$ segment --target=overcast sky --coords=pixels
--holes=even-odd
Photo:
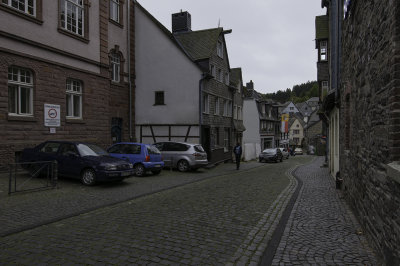
[[[256,90],[265,93],[283,90],[308,81],[316,80],[316,70],[317,52],[315,48],[315,16],[325,14],[326,10],[321,8],[321,0],[250,0],[246,1],[232,0],[140,0],[139,3],[167,28],[171,31],[171,14],[181,10],[190,12],[192,19],[192,30],[199,30],[219,27],[218,23],[225,29],[232,29],[232,33],[225,36],[231,68],[242,67],[244,85],[252,79]]]

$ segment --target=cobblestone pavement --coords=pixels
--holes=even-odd
[[[181,175],[175,172],[167,173],[164,178],[173,180],[178,179],[187,179],[194,175],[204,175],[202,180],[182,186],[169,185],[170,189],[152,193],[142,192],[144,196],[84,213],[28,230],[6,236],[0,239],[0,263],[5,264],[32,265],[67,264],[87,264],[92,265],[113,264],[124,265],[128,264],[151,265],[185,264],[192,265],[224,265],[228,264],[257,265],[264,250],[297,183],[290,173],[295,166],[310,162],[311,156],[299,156],[277,164],[243,164],[240,171],[236,171],[233,164],[221,165],[210,171]],[[144,186],[147,181],[154,185],[158,183],[150,182],[151,178],[144,178],[122,186],[116,186],[115,192],[108,192],[109,187],[90,188],[80,187],[82,193],[88,193],[81,205],[101,200],[101,193],[93,192],[98,190],[104,193],[106,198],[123,194],[126,187]],[[73,199],[77,194],[67,196],[62,194],[61,198],[49,195],[45,196],[51,201],[58,202],[50,208],[57,213],[55,205],[63,206],[65,199]],[[41,201],[40,213],[47,213],[45,206]],[[164,180],[161,176],[151,180]],[[72,204],[71,208],[78,205],[79,201]],[[48,192],[57,194],[57,190]],[[24,206],[31,206],[24,201]],[[27,209],[28,217],[32,216]]]
[[[90,187],[83,186],[78,180],[66,179],[59,179],[58,185],[59,189],[54,189],[35,192],[23,193],[18,193],[8,196],[8,192],[9,178],[8,174],[0,174],[0,237],[13,233],[36,227],[43,224],[52,222],[77,215],[99,208],[119,203],[124,201],[178,186],[187,184],[201,180],[228,173],[232,173],[237,170],[233,164],[229,163],[219,165],[210,169],[198,169],[197,171],[186,173],[181,173],[177,171],[163,170],[160,175],[149,175],[145,177],[134,177],[128,178],[120,183],[108,183]],[[241,171],[243,171],[262,166],[262,165],[256,162],[247,162],[241,164]],[[35,182],[43,182],[42,179]]]
[[[272,261],[272,265],[376,265],[378,264],[374,254],[367,244],[365,236],[358,234],[360,227],[355,218],[342,198],[340,192],[336,190],[334,180],[329,176],[327,168],[320,167],[323,163],[323,158],[319,157],[312,164],[300,166],[294,173],[303,183],[300,193],[295,204],[278,248]]]

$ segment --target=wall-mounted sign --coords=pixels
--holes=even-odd
[[[60,105],[46,104],[44,104],[44,122],[45,126],[50,127],[60,127]]]
[[[56,132],[56,128],[50,128],[50,134],[55,134]]]

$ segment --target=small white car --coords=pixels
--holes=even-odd
[[[285,148],[281,148],[283,147],[279,148],[281,151],[284,159],[289,159],[289,153],[287,149]]]
[[[295,148],[294,153],[295,151],[295,155],[303,155],[303,150],[300,148]]]

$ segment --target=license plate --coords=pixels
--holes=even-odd
[[[155,165],[155,167],[161,167],[161,165]]]
[[[121,176],[127,176],[131,175],[131,172],[125,172],[121,173]]]

